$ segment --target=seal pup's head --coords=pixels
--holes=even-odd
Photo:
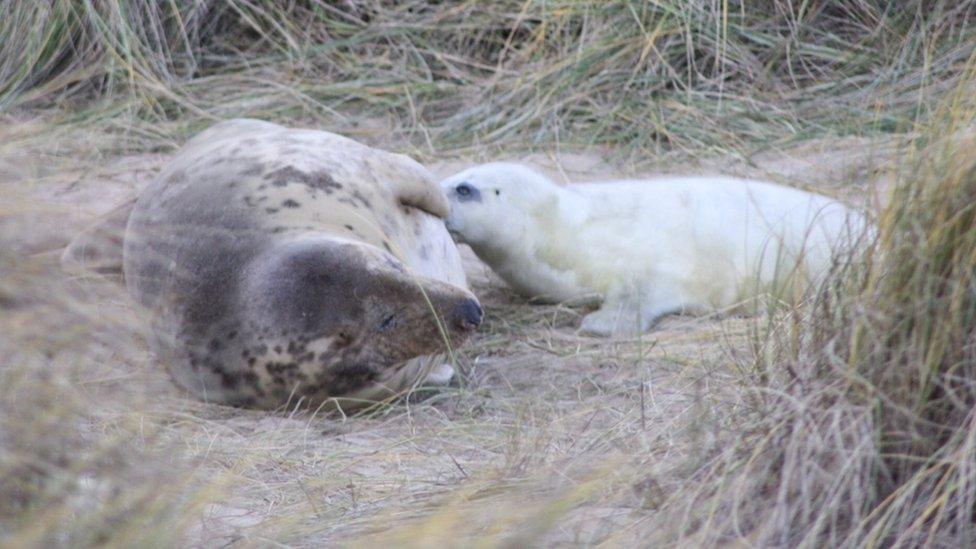
[[[474,166],[449,177],[441,182],[441,186],[450,203],[451,211],[445,222],[448,229],[457,240],[475,246],[483,245],[502,246],[519,241],[524,238],[532,223],[532,218],[553,213],[558,204],[560,188],[541,173],[520,164],[505,162],[495,162]]]

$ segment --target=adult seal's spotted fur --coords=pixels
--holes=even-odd
[[[864,217],[829,197],[764,182],[724,177],[668,177],[643,181],[621,181],[560,186],[525,166],[507,163],[493,163],[472,167],[441,182],[453,207],[446,226],[515,289],[528,296],[557,302],[594,296],[602,305],[583,319],[581,330],[600,335],[628,335],[648,330],[659,317],[668,313],[730,310],[769,293],[781,298],[795,298],[826,275],[836,254],[848,249],[871,229]]]
[[[447,200],[424,168],[407,157],[376,150],[328,132],[292,129],[252,119],[221,122],[189,141],[138,198],[127,217],[123,255],[124,278],[130,294],[151,313],[151,343],[180,385],[210,402],[266,408],[301,402],[313,406],[337,401],[344,409],[389,397],[419,382],[433,369],[441,382],[454,373],[442,358],[446,340],[458,346],[481,321],[482,309],[468,290],[457,250],[440,219],[448,213]],[[76,242],[65,253],[66,261],[85,257],[85,244]],[[125,219],[124,213],[113,212],[110,222]],[[103,252],[97,268],[108,270]]]

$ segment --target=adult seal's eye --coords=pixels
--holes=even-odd
[[[396,316],[393,314],[391,314],[382,321],[379,326],[379,331],[387,331],[395,327],[396,323]]]
[[[472,190],[471,186],[465,183],[462,183],[456,187],[456,191],[459,196],[468,196],[472,194]]]

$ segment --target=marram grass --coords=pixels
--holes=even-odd
[[[630,1],[188,1],[50,0],[0,3],[0,156],[46,164],[47,172],[5,184],[0,214],[0,544],[47,546],[320,545],[325,543],[418,545],[893,546],[972,546],[976,501],[976,280],[976,148],[971,139],[976,6],[969,2],[842,0],[834,2]],[[293,410],[255,412],[208,405],[182,395],[150,362],[133,328],[143,323],[114,285],[66,283],[51,261],[23,254],[9,220],[43,214],[43,205],[15,200],[11,190],[51,185],[125,154],[166,151],[218,118],[256,116],[334,130],[430,159],[449,154],[491,156],[499,151],[600,146],[639,160],[664,154],[741,156],[811,137],[905,132],[915,140],[887,207],[876,215],[880,237],[866,255],[838,265],[837,276],[804,306],[725,320],[675,319],[636,341],[604,342],[572,333],[581,311],[567,306],[528,306],[495,287],[480,287],[488,313],[483,331],[458,354],[464,381],[421,402],[408,401],[359,418],[322,417]]]
[[[249,116],[309,122],[360,133],[363,120],[375,122],[424,151],[476,146],[614,145],[642,154],[672,150],[750,151],[769,143],[820,135],[906,131],[939,95],[956,84],[961,67],[976,43],[974,6],[968,2],[852,0],[825,2],[667,0],[659,2],[602,0],[405,2],[374,0],[276,2],[268,0],[197,0],[137,1],[53,0],[49,2],[6,2],[0,12],[0,112],[36,105],[70,105],[88,125],[162,128],[168,137],[183,137],[218,118]],[[147,147],[136,139],[125,147]]]
[[[976,461],[976,194],[976,143],[970,130],[973,113],[971,101],[949,97],[947,119],[924,131],[927,138],[917,149],[879,218],[880,236],[868,254],[843,267],[808,308],[793,309],[763,343],[775,351],[757,355],[755,367],[766,375],[754,375],[758,414],[743,426],[741,442],[724,454],[704,476],[710,483],[693,484],[692,497],[677,497],[678,507],[695,518],[675,540],[688,534],[709,545],[735,541],[765,546],[818,547],[824,546],[947,547],[971,545],[976,539]],[[971,94],[968,85],[956,93]]]

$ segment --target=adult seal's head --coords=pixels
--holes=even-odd
[[[281,402],[287,389],[317,401],[326,396],[347,396],[382,379],[388,371],[414,357],[439,353],[448,345],[459,346],[481,322],[483,313],[476,299],[464,289],[408,271],[392,254],[369,246],[315,234],[307,234],[272,245],[252,259],[246,268],[235,292],[234,317],[245,319],[235,337],[234,330],[214,333],[205,347],[190,355],[190,365],[205,364],[218,371],[217,355],[233,362],[236,351],[249,367],[242,379],[256,379],[266,398],[269,393],[275,395],[269,404]],[[192,369],[189,377],[182,375],[184,385],[194,384]],[[232,344],[243,335],[248,344]],[[231,353],[221,353],[222,346],[234,349]],[[262,400],[261,392],[255,391],[254,399]]]

